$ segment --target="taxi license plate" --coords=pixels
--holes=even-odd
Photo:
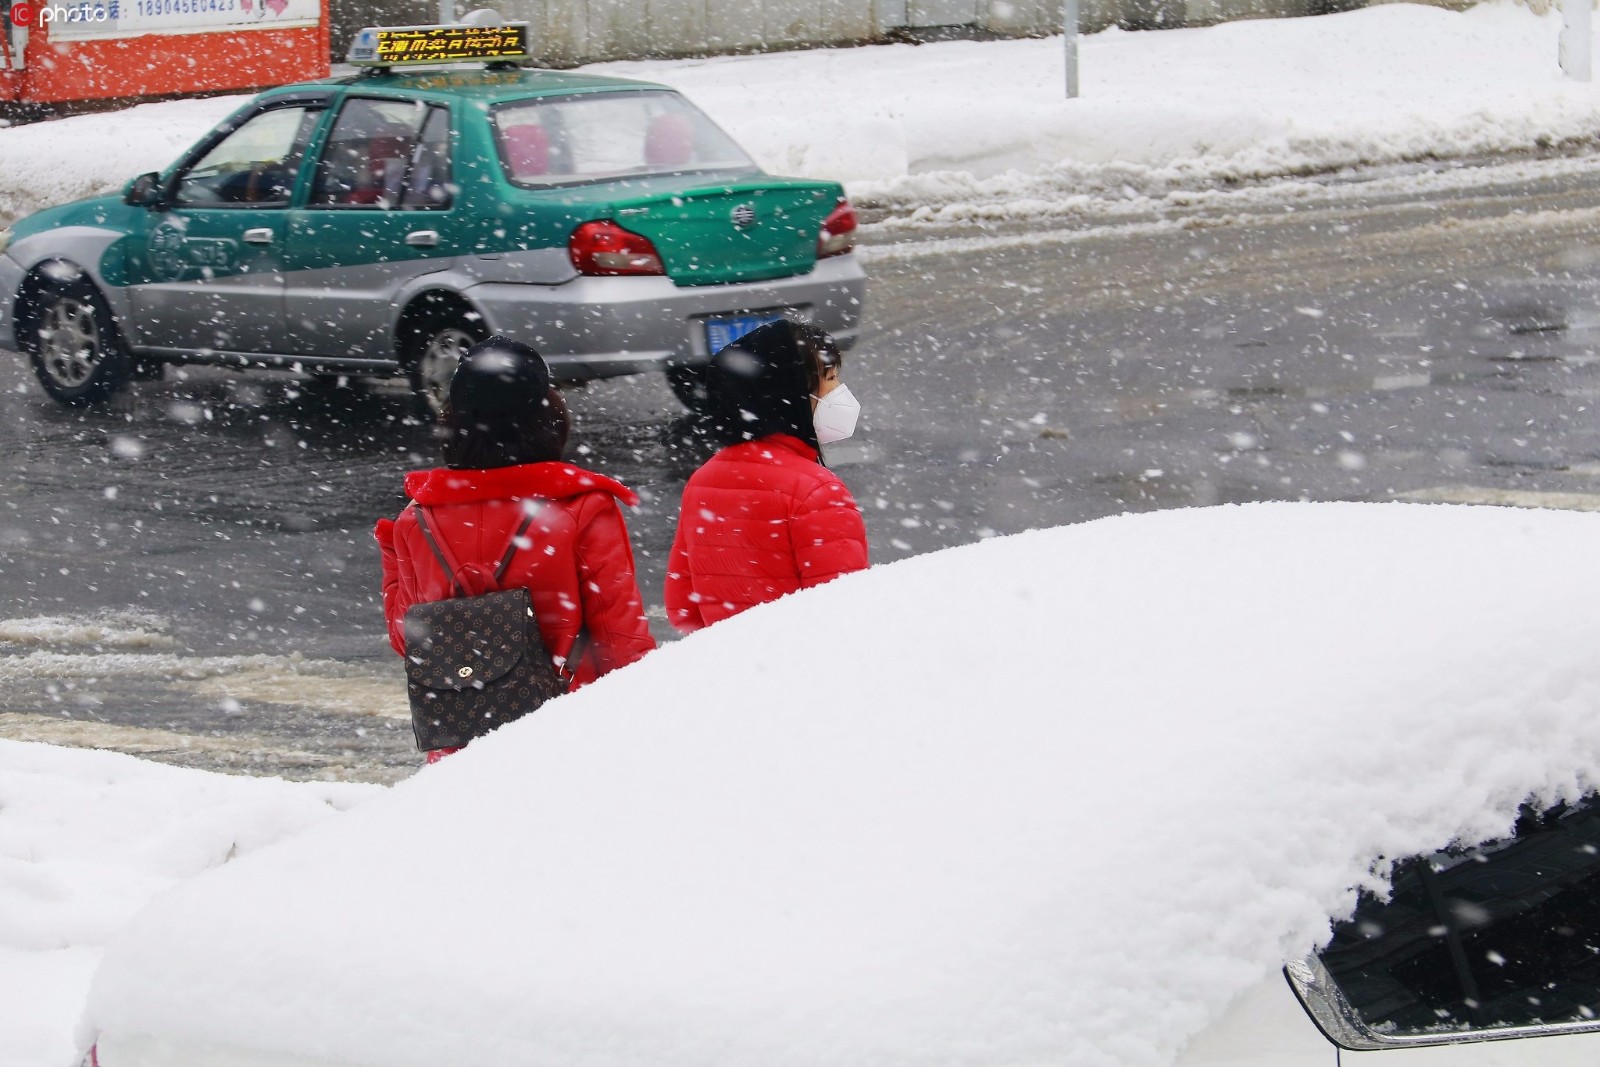
[[[709,353],[713,354],[761,326],[783,319],[784,315],[778,312],[772,313],[717,317],[708,319],[705,324],[707,345]]]

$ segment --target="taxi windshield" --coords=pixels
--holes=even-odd
[[[752,160],[706,116],[679,95],[661,90],[588,94],[527,100],[499,106],[492,112],[497,146],[506,174],[518,185],[537,187],[583,183],[627,177],[713,171],[751,172],[757,169]]]

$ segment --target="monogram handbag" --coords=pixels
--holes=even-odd
[[[453,595],[449,599],[413,605],[404,616],[405,656],[409,699],[416,742],[421,751],[459,747],[505,723],[524,716],[567,689],[579,655],[575,645],[570,664],[558,670],[542,641],[528,589],[519,587],[469,597],[459,578],[460,570],[446,556],[428,523],[427,510],[419,505],[415,509],[420,530],[452,585]],[[499,586],[534,516],[528,514],[515,531],[494,573],[494,585]]]

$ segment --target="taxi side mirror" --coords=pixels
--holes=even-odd
[[[124,189],[124,202],[134,206],[159,207],[163,202],[160,175],[156,172],[150,172],[132,179]]]

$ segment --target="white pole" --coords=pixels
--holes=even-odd
[[[1066,95],[1070,99],[1079,97],[1079,0],[1063,0],[1063,25],[1066,71]],[[1569,4],[1573,0],[1566,0]]]
[[[455,7],[454,0],[438,0],[438,20],[439,24],[452,24],[456,22]]]
[[[1560,65],[1568,77],[1581,81],[1590,81],[1592,76],[1591,0],[1562,0],[1563,26],[1559,44]]]

